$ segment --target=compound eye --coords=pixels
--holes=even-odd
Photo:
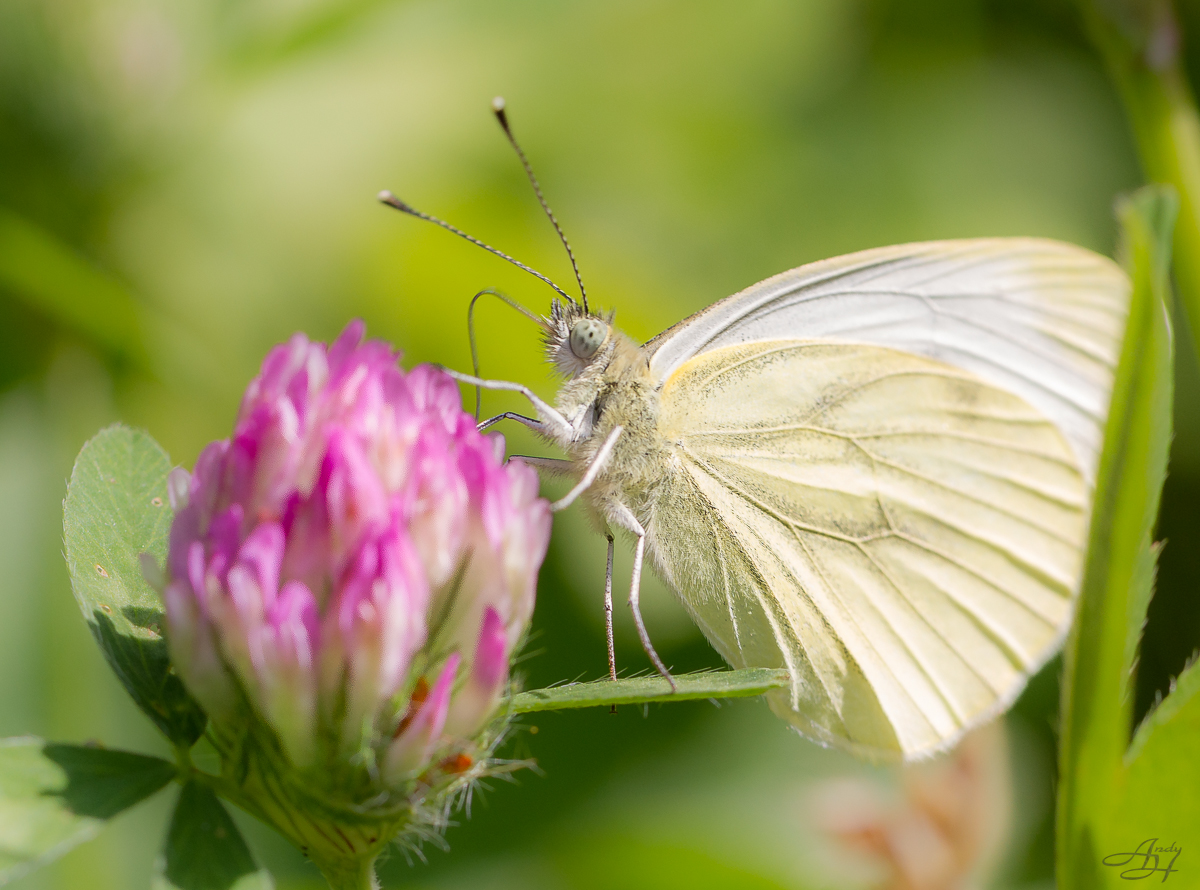
[[[569,341],[570,349],[576,357],[586,360],[593,357],[605,340],[608,332],[607,324],[596,318],[585,318],[577,322],[572,329]]]

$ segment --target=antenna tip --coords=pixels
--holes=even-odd
[[[508,131],[509,127],[506,114],[506,103],[503,97],[497,96],[492,101],[492,109],[494,114],[504,129]]]
[[[377,198],[380,202],[406,213],[414,213],[412,208],[394,195],[391,191],[385,189],[378,193]]]

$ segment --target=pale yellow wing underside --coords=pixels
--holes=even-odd
[[[1069,623],[1082,565],[1090,492],[1074,452],[1058,429],[1027,402],[965,370],[935,360],[875,345],[825,341],[765,340],[712,349],[685,361],[663,384],[659,428],[673,455],[646,532],[657,563],[717,650],[734,666],[780,666],[792,671],[793,688],[772,694],[772,708],[817,741],[881,758],[918,757],[941,749],[1015,699],[1028,676],[1055,652]]]

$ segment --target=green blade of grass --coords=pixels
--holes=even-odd
[[[1170,234],[1177,203],[1170,189],[1146,187],[1120,203],[1118,211],[1123,228],[1125,261],[1133,282],[1130,312],[1113,390],[1095,496],[1085,574],[1075,622],[1065,650],[1057,823],[1058,883],[1061,890],[1100,886],[1107,878],[1100,844],[1115,817],[1131,726],[1132,698],[1131,677],[1138,638],[1153,585],[1156,550],[1152,540],[1171,437],[1172,343],[1166,305]]]

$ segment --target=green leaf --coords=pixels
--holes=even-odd
[[[1085,573],[1076,619],[1065,650],[1057,824],[1058,884],[1064,890],[1118,881],[1120,872],[1103,866],[1104,857],[1121,852],[1111,829],[1128,815],[1120,810],[1120,795],[1125,777],[1125,756],[1131,733],[1132,677],[1137,642],[1153,586],[1156,553],[1153,536],[1171,437],[1172,374],[1172,341],[1166,305],[1171,229],[1177,202],[1169,189],[1148,186],[1122,202],[1118,209],[1125,236],[1124,251],[1133,286],[1131,305],[1107,423],[1104,449],[1098,474]]]
[[[790,681],[788,671],[772,669],[746,669],[742,670],[704,672],[674,676],[675,691],[663,677],[651,676],[615,680],[603,680],[571,684],[518,693],[511,697],[511,712],[518,713],[602,706],[717,698],[746,697],[761,695],[773,689],[789,686]]]
[[[1135,851],[1150,840],[1159,848],[1187,848],[1188,853],[1156,853],[1158,859],[1149,863],[1161,870],[1169,865],[1188,875],[1193,885],[1200,873],[1200,864],[1196,857],[1195,839],[1200,837],[1200,803],[1195,792],[1200,786],[1200,758],[1196,758],[1196,747],[1200,734],[1200,666],[1193,662],[1176,678],[1169,695],[1149,713],[1138,729],[1126,758],[1127,768],[1119,786],[1113,817],[1103,833],[1105,854],[1117,860],[1124,858],[1113,854]],[[1140,854],[1127,867],[1148,866]],[[1164,883],[1171,874],[1161,871]],[[1158,877],[1159,871],[1145,876]],[[1171,884],[1180,885],[1177,877]]]
[[[1137,733],[1126,760],[1128,764],[1114,784],[1114,802],[1108,819],[1094,830],[1099,842],[1099,858],[1105,864],[1109,886],[1127,886],[1134,877],[1151,878],[1156,885],[1171,879],[1170,885],[1196,887],[1200,871],[1195,842],[1200,836],[1200,805],[1195,792],[1200,786],[1200,760],[1196,756],[1196,743],[1200,736],[1200,671],[1194,663],[1178,677],[1169,696],[1147,716]]]
[[[64,532],[67,561],[75,597],[108,661],[135,701],[174,744],[190,746],[201,736],[207,717],[171,669],[166,643],[162,635],[163,608],[161,597],[143,578],[138,555],[148,553],[161,563],[165,558],[172,513],[167,494],[167,476],[172,466],[166,454],[149,435],[117,424],[100,432],[84,446],[75,463],[64,508]]]
[[[164,787],[177,773],[174,765],[158,758],[101,748],[48,743],[36,738],[0,739],[0,884],[4,884],[59,856],[76,845],[94,836],[105,821]]]
[[[274,884],[268,872],[259,868],[231,817],[211,789],[195,781],[189,781],[183,787],[170,824],[164,853],[154,885],[155,890],[270,890]]]

